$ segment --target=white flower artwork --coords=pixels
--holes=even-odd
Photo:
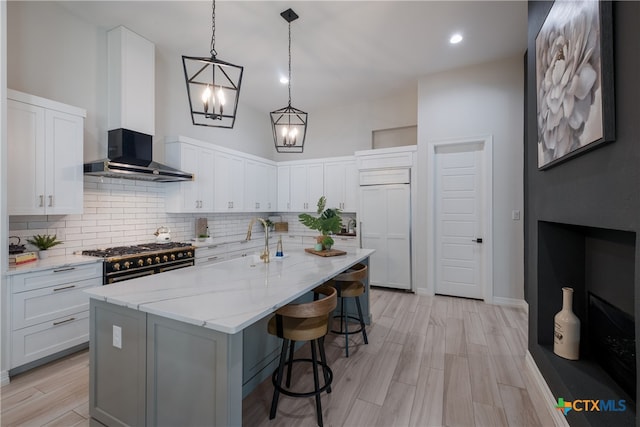
[[[602,75],[600,39],[601,35],[599,2],[595,0],[577,1],[564,1],[558,0],[553,5],[536,39],[537,124],[538,128],[538,167],[543,168],[587,145],[602,139],[604,134],[603,129]]]

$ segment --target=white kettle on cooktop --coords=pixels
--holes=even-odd
[[[159,243],[167,243],[171,241],[171,236],[169,227],[161,226],[153,233],[156,237],[156,242]]]

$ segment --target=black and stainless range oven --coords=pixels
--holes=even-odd
[[[187,243],[168,242],[166,243],[154,243],[129,246],[114,247],[105,249],[87,250],[83,251],[82,255],[95,256],[104,258],[103,269],[103,281],[104,285],[181,268],[189,267],[194,265],[194,259],[195,247]]]

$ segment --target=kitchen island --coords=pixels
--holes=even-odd
[[[271,374],[277,362],[279,340],[267,334],[266,325],[271,313],[289,303],[308,296],[312,289],[359,262],[367,263],[372,250],[352,249],[344,256],[324,257],[308,254],[301,248],[290,248],[285,257],[266,264],[250,257],[210,265],[187,268],[132,280],[91,290],[90,327],[90,411],[93,425],[120,425],[242,425],[242,399],[260,382]],[[367,291],[363,303],[363,310],[367,323],[370,319]]]

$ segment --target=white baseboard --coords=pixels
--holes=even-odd
[[[541,393],[550,404],[549,411],[556,427],[570,427],[566,419],[559,410],[556,410],[553,404],[555,399],[544,378],[538,368],[532,356],[528,350],[525,356],[525,363],[527,368],[532,373],[532,377]]]
[[[416,287],[415,292],[417,295],[426,296],[433,296],[434,294],[427,289],[425,288],[417,288]]]
[[[9,384],[10,380],[7,369],[5,370],[0,372],[0,386],[5,386],[3,385]]]
[[[528,312],[528,304],[525,300],[501,297],[494,296],[492,299],[492,303],[496,305],[508,306],[512,307],[521,308]]]

